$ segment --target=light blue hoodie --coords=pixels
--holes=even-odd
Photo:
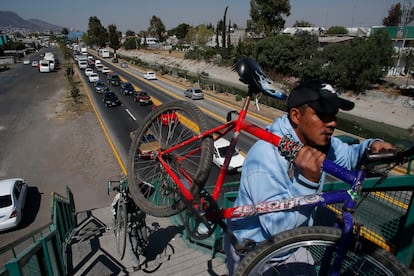
[[[258,140],[249,151],[243,165],[238,196],[235,202],[234,206],[240,206],[259,203],[260,202],[283,199],[317,193],[322,191],[326,173],[323,172],[319,183],[315,183],[305,179],[295,168],[293,176],[288,173],[289,165],[285,158],[280,155],[277,148],[271,144],[262,140]],[[227,222],[239,241],[247,238],[255,241],[260,242],[282,231],[294,228],[303,225],[310,225],[313,221],[312,216],[314,212],[314,208],[309,208],[296,211],[270,213],[263,215],[230,220]],[[338,138],[332,137],[331,144],[327,157],[331,161],[349,169],[354,169],[361,158],[366,148],[370,145],[373,140],[369,139],[355,145],[349,145],[339,140]],[[295,142],[299,140],[289,121],[287,115],[285,115],[275,120],[268,130],[281,137],[290,134]]]

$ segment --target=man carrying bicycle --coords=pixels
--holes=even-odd
[[[356,145],[349,145],[332,136],[337,125],[336,118],[339,109],[350,110],[354,107],[354,103],[339,97],[331,85],[316,81],[304,81],[294,88],[287,99],[288,113],[280,118],[276,118],[272,125],[268,127],[269,131],[281,137],[290,136],[292,140],[300,143],[304,146],[297,152],[294,160],[290,162],[280,154],[278,148],[267,142],[261,140],[255,143],[248,153],[243,166],[240,182],[239,192],[234,205],[240,206],[318,193],[322,191],[326,173],[321,170],[323,161],[327,159],[349,169],[355,169],[362,157],[366,149],[370,147],[373,152],[377,152],[388,149],[393,149],[392,145],[377,139],[367,139]],[[314,208],[297,211],[281,212],[230,220],[228,224],[239,242],[249,239],[259,243],[282,231],[313,224]],[[228,269],[230,276],[241,259],[231,244],[227,241],[226,248]],[[306,252],[295,252],[297,258],[305,259]],[[289,262],[289,259],[283,259],[283,262]]]

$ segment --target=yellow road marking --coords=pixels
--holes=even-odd
[[[82,77],[80,77],[82,83],[86,92],[89,101],[95,113],[99,123],[104,133],[106,138],[109,143],[112,150],[113,151],[119,165],[120,165],[121,169],[125,176],[127,175],[127,170],[120,156],[120,155],[111,139],[109,134],[104,124],[102,119],[97,111],[96,107],[91,97],[89,88]],[[75,65],[75,69],[78,73],[80,76],[80,72],[76,66]]]

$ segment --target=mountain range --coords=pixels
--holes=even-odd
[[[10,26],[18,28],[23,28],[35,31],[42,31],[47,30],[56,31],[60,31],[64,28],[59,26],[58,26],[36,19],[29,19],[27,20],[22,18],[17,14],[13,12],[9,11],[0,11],[0,28],[3,27],[8,27]]]

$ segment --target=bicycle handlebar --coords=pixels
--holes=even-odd
[[[387,150],[376,153],[367,152],[363,160],[368,163],[375,163],[387,164],[391,163],[402,164],[409,161],[414,155],[414,146],[409,149],[404,151],[391,150]],[[364,170],[358,170],[352,171],[342,167],[327,159],[323,163],[322,168],[324,171],[341,180],[353,186],[359,184],[364,180],[365,176]],[[278,148],[279,152],[288,162],[293,163],[297,154],[303,146],[300,142],[293,141],[291,135],[285,135],[280,141]]]

